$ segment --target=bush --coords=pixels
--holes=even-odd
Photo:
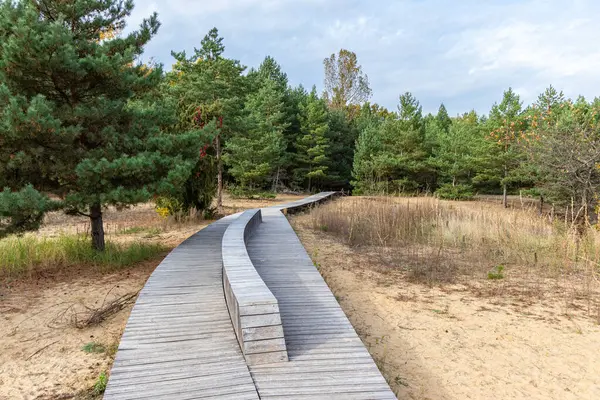
[[[37,191],[30,185],[18,192],[12,192],[8,187],[0,192],[0,237],[12,234],[20,234],[29,231],[38,229],[46,212],[56,208],[58,203],[50,200],[45,196]]]
[[[79,235],[65,235],[54,238],[38,237],[31,235],[20,237],[10,236],[0,241],[0,276],[6,276],[15,277],[38,270],[67,268],[77,266],[90,266],[97,267],[104,271],[119,269],[156,256],[166,250],[163,245],[139,242],[131,243],[126,245],[107,243],[106,248],[102,253],[93,249],[87,237]]]
[[[473,199],[474,195],[473,187],[469,185],[465,184],[459,184],[455,185],[449,184],[445,184],[436,190],[435,194],[438,198],[442,199],[451,200],[469,200]]]
[[[276,198],[276,193],[267,191],[263,191],[254,189],[251,189],[239,186],[230,186],[228,189],[229,194],[234,198],[253,199],[272,199]]]
[[[184,211],[184,207],[183,202],[174,197],[161,196],[155,199],[155,208],[157,213],[161,216],[165,218],[171,215],[174,215],[183,211]]]

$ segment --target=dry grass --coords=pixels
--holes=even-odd
[[[39,231],[26,234],[21,237],[13,236],[0,240],[0,281],[51,275],[68,275],[70,271],[92,268],[105,272],[127,267],[144,260],[162,258],[167,251],[175,247],[188,237],[214,221],[193,210],[187,213],[165,218],[158,215],[152,202],[123,209],[111,207],[104,210],[104,223],[107,248],[104,253],[97,253],[91,249],[89,234],[90,228],[88,217],[68,216],[61,212],[53,212],[46,215],[44,223]],[[294,200],[305,196],[297,195],[278,195],[275,199],[259,200],[236,199],[226,194],[224,198],[222,212],[225,215],[251,208],[262,207]]]
[[[150,259],[165,252],[165,247],[158,243],[135,242],[124,244],[107,243],[105,252],[98,252],[92,249],[88,237],[73,235],[64,235],[49,238],[30,235],[21,237],[13,236],[0,240],[0,277],[7,277],[12,278],[31,275],[40,272],[46,272],[68,268],[76,266],[94,267],[104,272],[108,272],[146,260]]]
[[[505,209],[499,206],[477,202],[455,202],[426,198],[368,198],[352,197],[325,204],[311,213],[308,222],[312,228],[333,234],[349,246],[362,246],[380,265],[385,274],[399,274],[412,281],[432,285],[450,283],[464,284],[481,295],[503,296],[516,295],[523,299],[542,298],[548,290],[563,294],[566,309],[574,307],[585,308],[600,321],[599,283],[598,279],[600,260],[600,233],[592,228],[581,234],[564,222],[551,222],[528,210]]]

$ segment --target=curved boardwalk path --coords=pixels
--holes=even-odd
[[[334,193],[328,192],[280,206],[261,209],[262,221],[253,231],[247,242],[248,254],[258,273],[278,301],[289,361],[249,366],[241,350],[232,325],[223,290],[221,242],[226,228],[238,215],[226,217],[195,234],[168,255],[148,280],[133,309],[120,344],[104,399],[203,399],[208,398],[231,399],[396,399],[331,292],[313,264],[281,210],[293,211],[329,197]]]

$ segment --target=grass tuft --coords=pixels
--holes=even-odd
[[[127,228],[120,230],[119,232],[120,234],[127,235],[138,234],[145,233],[145,237],[151,237],[156,236],[162,233],[164,231],[159,227],[150,227],[135,226]]]
[[[86,353],[103,353],[106,351],[106,347],[103,344],[94,342],[89,342],[82,346],[82,350]]]
[[[0,277],[17,277],[32,273],[38,270],[53,270],[78,266],[89,266],[96,267],[105,272],[122,268],[144,260],[150,259],[165,251],[164,247],[159,244],[137,242],[124,245],[107,242],[105,252],[98,252],[92,249],[89,239],[80,235],[64,235],[52,238],[26,235],[21,237],[11,236],[0,240]]]
[[[98,396],[104,393],[106,389],[108,378],[105,372],[103,372],[105,371],[101,372],[96,381],[93,387],[92,394],[96,396]]]
[[[488,279],[491,280],[496,280],[503,279],[504,277],[503,270],[504,272],[504,267],[503,265],[499,265],[492,271],[488,272]]]

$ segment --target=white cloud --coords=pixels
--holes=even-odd
[[[600,52],[596,44],[600,29],[593,19],[600,11],[600,4],[592,0],[502,0],[449,2],[442,0],[367,1],[355,0],[236,0],[194,1],[174,0],[167,2],[138,0],[132,20],[136,24],[156,9],[163,24],[158,36],[148,47],[147,56],[155,56],[167,65],[171,65],[170,50],[193,49],[210,28],[217,26],[224,37],[228,55],[254,67],[268,54],[281,63],[292,83],[310,86],[315,82],[320,88],[322,81],[322,59],[343,47],[355,51],[370,79],[374,92],[373,100],[395,110],[399,93],[412,90],[427,111],[435,111],[442,100],[453,114],[473,108],[486,113],[508,86],[513,86],[528,102],[550,84],[564,90],[567,95],[574,97],[581,93],[589,97],[600,95],[600,82],[597,72],[600,66]]]

